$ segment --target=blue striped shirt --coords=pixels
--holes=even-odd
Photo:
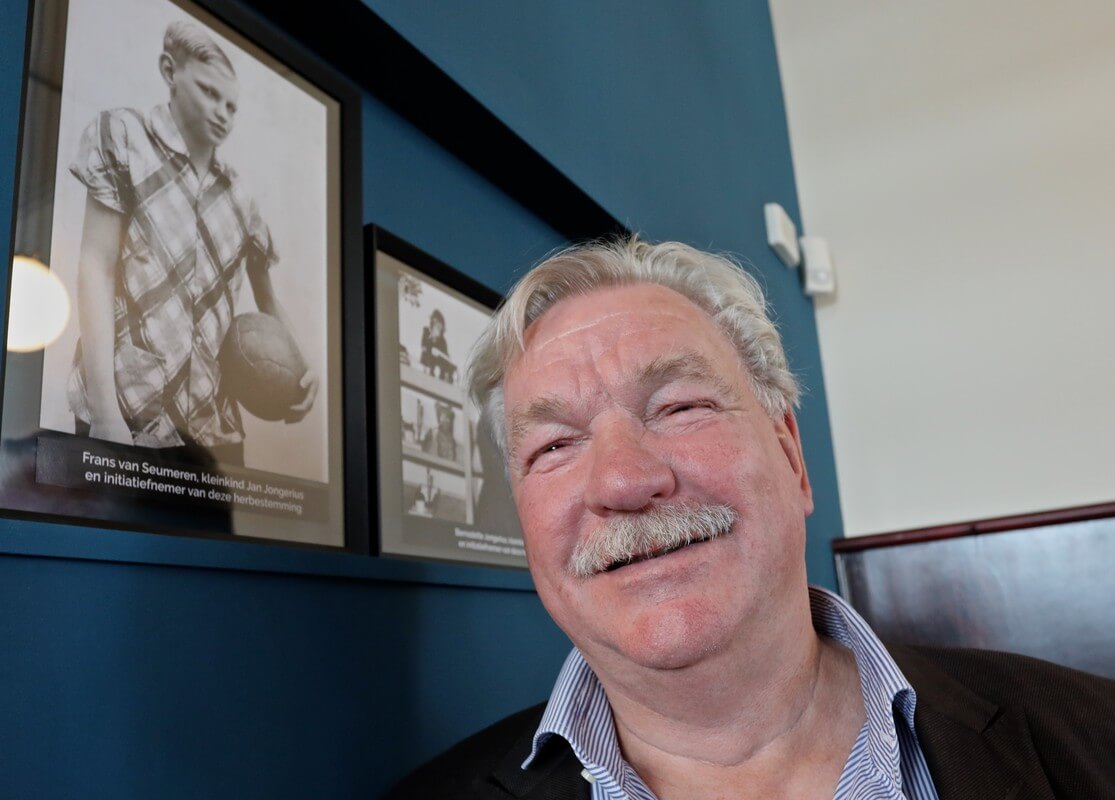
[[[848,604],[827,590],[810,586],[813,625],[818,632],[848,648],[854,654],[860,678],[866,719],[846,761],[833,800],[939,800],[914,729],[916,693],[870,627]],[[566,740],[585,769],[583,773],[592,786],[592,800],[658,800],[621,754],[609,703],[602,685],[576,648],[565,662],[534,738],[532,752],[523,764],[526,769],[548,737],[556,735]]]

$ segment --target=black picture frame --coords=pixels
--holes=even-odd
[[[498,293],[375,224],[365,226],[365,255],[368,262],[367,307],[374,310],[375,325],[368,330],[369,396],[375,399],[375,424],[370,431],[371,449],[376,457],[372,487],[377,500],[380,555],[519,569],[527,568],[521,532],[502,459],[465,387],[467,360],[471,348],[502,298]]]
[[[246,6],[213,0],[108,0],[122,7],[110,14],[103,0],[33,0],[30,8],[11,255],[33,256],[61,281],[57,233],[73,238],[74,215],[63,219],[63,178],[82,110],[106,111],[75,87],[95,82],[107,97],[143,71],[129,68],[143,42],[153,45],[150,72],[158,76],[163,24],[176,19],[189,19],[230,55],[239,88],[254,87],[236,99],[237,125],[256,134],[239,152],[262,151],[232,166],[238,192],[254,177],[270,175],[266,159],[287,174],[293,160],[282,157],[295,147],[306,157],[301,180],[284,173],[288,191],[275,193],[265,177],[257,198],[283,208],[269,227],[282,261],[285,239],[299,278],[268,280],[280,305],[286,305],[291,333],[313,328],[317,348],[298,342],[306,362],[318,373],[321,390],[307,417],[289,426],[269,421],[256,425],[258,446],[243,453],[243,467],[224,464],[213,446],[186,437],[179,447],[114,444],[83,435],[78,417],[71,432],[48,420],[47,402],[58,420],[67,414],[58,397],[71,391],[51,345],[32,353],[3,352],[0,423],[0,515],[39,518],[87,526],[204,537],[241,539],[357,553],[369,553],[364,278],[360,168],[360,92],[348,79]],[[302,97],[302,107],[313,111],[291,125],[275,122],[280,112],[290,115],[297,103],[261,103],[253,123],[246,122],[243,107],[259,97]],[[29,298],[14,291],[19,272],[13,268],[4,334]],[[96,39],[95,26],[75,23],[96,13],[114,30],[110,41]],[[161,16],[160,35],[154,43],[141,26]],[[240,288],[260,302],[254,279],[239,277]],[[208,253],[219,252],[197,225],[197,235]],[[134,122],[153,130],[154,110]],[[209,195],[234,207],[231,191]],[[226,216],[244,221],[244,202]],[[76,258],[70,258],[70,283],[76,285]],[[241,315],[239,294],[228,302]],[[231,134],[218,148],[233,149]],[[79,127],[91,129],[88,112]],[[123,123],[111,116],[105,128]],[[191,386],[202,383],[191,371]],[[184,492],[201,488],[204,497]]]

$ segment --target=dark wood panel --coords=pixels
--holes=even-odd
[[[832,541],[833,552],[849,552],[873,548],[916,543],[976,534],[1005,532],[1029,528],[1115,517],[1115,502],[1104,503],[986,519],[840,539]]]
[[[979,535],[980,531],[958,536],[838,552],[836,558],[841,591],[884,639],[916,644],[987,648],[1022,653],[1115,678],[1115,519],[1108,518]]]

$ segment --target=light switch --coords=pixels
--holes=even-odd
[[[781,205],[774,203],[765,203],[764,212],[768,244],[772,248],[787,267],[793,268],[798,266],[801,261],[796,226]]]

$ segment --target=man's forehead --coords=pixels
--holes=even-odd
[[[703,310],[675,291],[654,285],[641,284],[604,290],[562,301],[546,312],[528,328],[523,351],[512,363],[505,376],[505,412],[512,444],[534,424],[579,416],[574,412],[594,406],[603,393],[637,403],[659,387],[679,380],[702,383],[726,397],[737,397],[743,369],[731,341]]]
[[[726,396],[736,394],[738,390],[733,378],[738,377],[728,373],[723,362],[717,362],[698,350],[684,348],[663,350],[648,358],[625,364],[615,378],[636,389],[649,393],[664,385],[680,381],[704,384]],[[532,374],[530,384],[537,391],[525,393],[529,403],[527,417],[539,417],[561,416],[568,403],[588,399],[580,396],[567,397],[549,390],[547,386],[546,372]],[[606,387],[593,387],[598,391],[604,391]],[[517,413],[524,414],[523,410],[518,408]]]
[[[725,401],[738,401],[744,389],[742,364],[736,364],[740,371],[734,374],[721,360],[710,359],[704,352],[688,349],[668,349],[644,360],[634,361],[624,366],[620,373],[611,375],[612,382],[607,385],[590,380],[558,388],[554,375],[544,370],[535,370],[528,376],[505,411],[512,457],[516,453],[519,443],[533,426],[556,422],[571,422],[592,411],[599,402],[619,402],[637,409],[661,388],[680,382],[707,387]]]
[[[659,309],[621,309],[578,321],[564,320],[541,320],[530,328],[524,338],[524,353],[538,353],[571,338],[610,327],[620,336],[627,334],[636,335],[641,331],[662,327],[670,323],[685,323],[691,321],[685,316],[677,313]]]
[[[539,351],[571,337],[605,329],[616,334],[644,329],[707,322],[712,323],[704,311],[678,292],[660,285],[641,283],[600,288],[589,293],[563,299],[545,312],[528,327],[524,335],[524,352]]]

